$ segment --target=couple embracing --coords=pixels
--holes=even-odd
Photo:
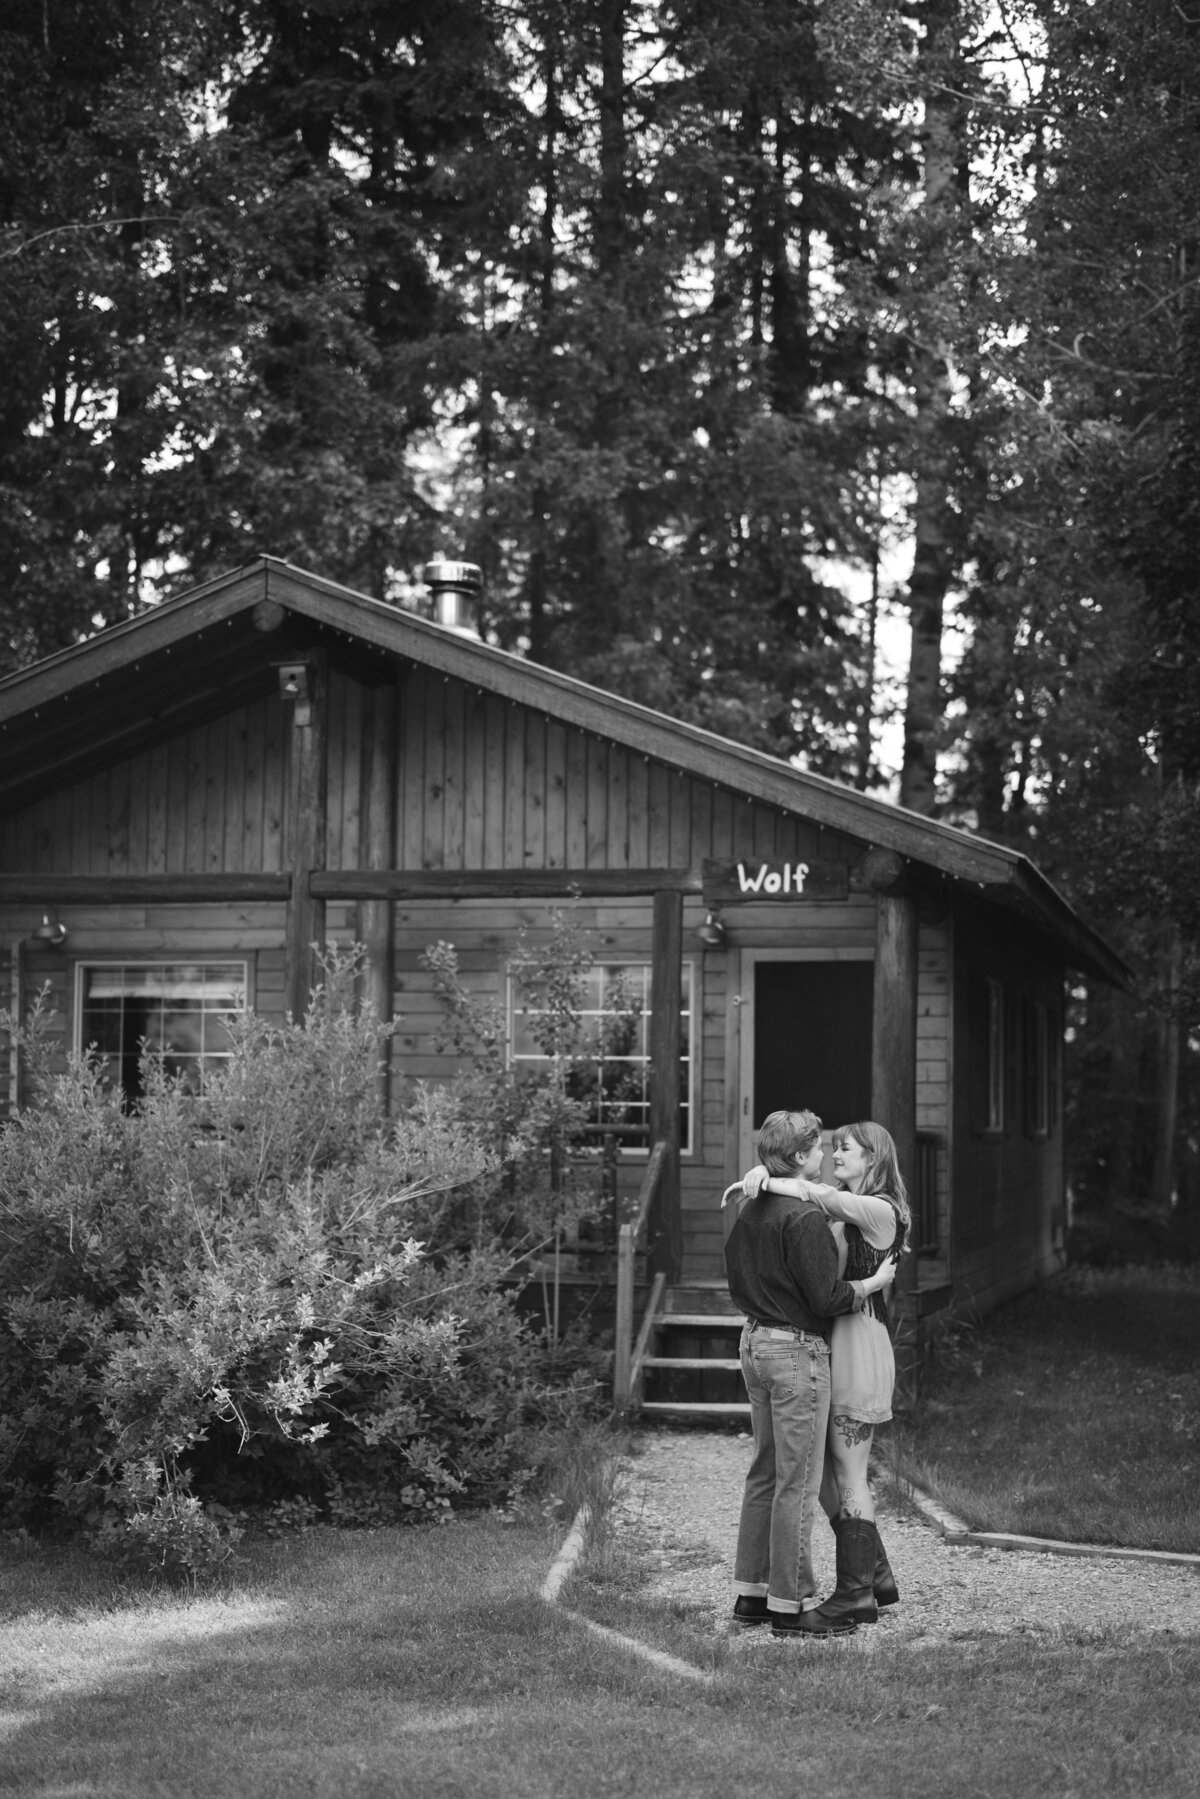
[[[877,1618],[879,1605],[895,1603],[899,1594],[878,1534],[867,1474],[874,1425],[890,1418],[894,1363],[883,1300],[909,1233],[910,1213],[892,1139],[884,1127],[865,1121],[835,1132],[833,1162],[838,1188],[820,1183],[822,1121],[809,1111],[771,1113],[758,1133],[759,1164],[743,1178],[725,1253],[730,1294],[746,1317],[739,1355],[751,1405],[754,1449],[743,1497],[734,1572],[735,1620],[744,1625],[770,1623],[776,1636],[839,1636]],[[816,1598],[811,1555],[812,1526],[819,1507],[831,1518],[836,1540],[836,1589],[823,1604]]]

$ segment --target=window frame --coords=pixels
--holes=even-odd
[[[987,1009],[986,1024],[986,1118],[983,1134],[996,1136],[1004,1134],[1006,1119],[1006,1012],[1004,983],[998,977],[986,976]]]
[[[80,956],[73,964],[74,1012],[72,1039],[77,1052],[81,1053],[89,1046],[85,1038],[84,1019],[87,1002],[87,975],[98,971],[115,970],[146,972],[150,970],[239,968],[242,976],[242,1011],[247,1014],[254,1009],[255,997],[254,990],[255,958],[240,952],[224,954],[213,952],[191,955],[184,952],[168,951],[156,956],[99,954]],[[201,1052],[198,1059],[202,1067],[205,1060],[224,1061],[228,1059],[223,1052]],[[118,1072],[118,1084],[124,1087]]]
[[[686,1069],[681,1095],[687,1122],[686,1138],[681,1130],[680,1155],[689,1159],[699,1153],[699,1122],[696,1109],[699,1086],[699,1043],[697,1037],[699,958],[687,954],[681,960],[681,979],[686,996],[680,1015],[687,1020],[687,1048],[679,1059]],[[504,966],[505,998],[506,1057],[509,1066],[547,1064],[549,1057],[515,1051],[517,1013],[525,1009],[517,1004],[518,967],[511,959]],[[604,968],[649,970],[652,982],[653,960],[648,954],[631,953],[597,956],[595,966]],[[623,1140],[620,1145],[622,1155],[648,1157],[652,1146]],[[583,1154],[600,1153],[603,1144],[599,1140],[581,1145]],[[648,1068],[650,1059],[649,1053],[636,1059]],[[605,1128],[602,1122],[594,1127],[598,1140]],[[644,1015],[648,1022],[653,1013],[652,1000]],[[594,1016],[604,1016],[597,1009],[591,1009]]]
[[[1039,1139],[1050,1136],[1055,1126],[1051,1059],[1054,1052],[1051,1028],[1051,1008],[1044,1000],[1034,1000],[1031,1009],[1030,1049],[1033,1063],[1030,1091],[1033,1103],[1030,1124],[1032,1134]]]

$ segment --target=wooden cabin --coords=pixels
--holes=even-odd
[[[368,945],[375,1002],[401,1025],[392,1045],[391,1086],[448,1072],[434,1041],[441,1018],[421,955],[436,940],[453,941],[470,982],[513,1006],[508,965],[518,928],[545,929],[549,903],[569,899],[593,935],[600,969],[589,1004],[604,1013],[608,979],[640,983],[649,1023],[635,1054],[642,1099],[623,1110],[622,1182],[635,1190],[653,1143],[665,1143],[648,1253],[669,1286],[722,1281],[721,1191],[752,1161],[756,1124],[773,1107],[810,1105],[831,1125],[870,1115],[892,1130],[915,1197],[919,1312],[958,1296],[984,1310],[1060,1264],[1065,1230],[1061,1045],[1068,973],[1120,982],[1124,966],[1024,857],[485,645],[475,637],[264,557],[0,682],[0,972],[16,1011],[48,980],[69,1043],[99,1042],[131,1080],[138,1037],[158,1031],[199,1068],[219,1049],[211,1018],[246,1000],[265,1015],[303,1012],[313,976],[311,944],[329,938]],[[0,1095],[10,1111],[24,1099],[20,1059],[5,1047]]]

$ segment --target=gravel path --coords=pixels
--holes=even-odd
[[[879,1629],[860,1629],[844,1646],[868,1653],[882,1642],[929,1645],[1021,1636],[1048,1636],[1090,1642],[1115,1631],[1120,1642],[1133,1630],[1200,1638],[1200,1572],[1185,1566],[948,1545],[932,1525],[879,1503],[879,1523],[901,1591],[901,1604],[882,1612]],[[648,1598],[685,1604],[710,1614],[713,1628],[753,1650],[777,1641],[768,1630],[743,1630],[731,1624],[733,1558],[741,1491],[752,1448],[748,1434],[642,1428],[622,1473],[614,1517],[615,1529],[649,1569]],[[821,1521],[814,1542],[819,1591],[827,1594],[834,1585],[833,1536]]]

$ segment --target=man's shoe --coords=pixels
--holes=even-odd
[[[740,1595],[736,1598],[733,1613],[734,1623],[744,1627],[766,1624],[772,1620],[765,1596],[757,1595]]]
[[[787,1638],[840,1636],[854,1633],[857,1627],[854,1620],[824,1617],[821,1608],[812,1608],[798,1613],[773,1613],[771,1617],[773,1635]]]

